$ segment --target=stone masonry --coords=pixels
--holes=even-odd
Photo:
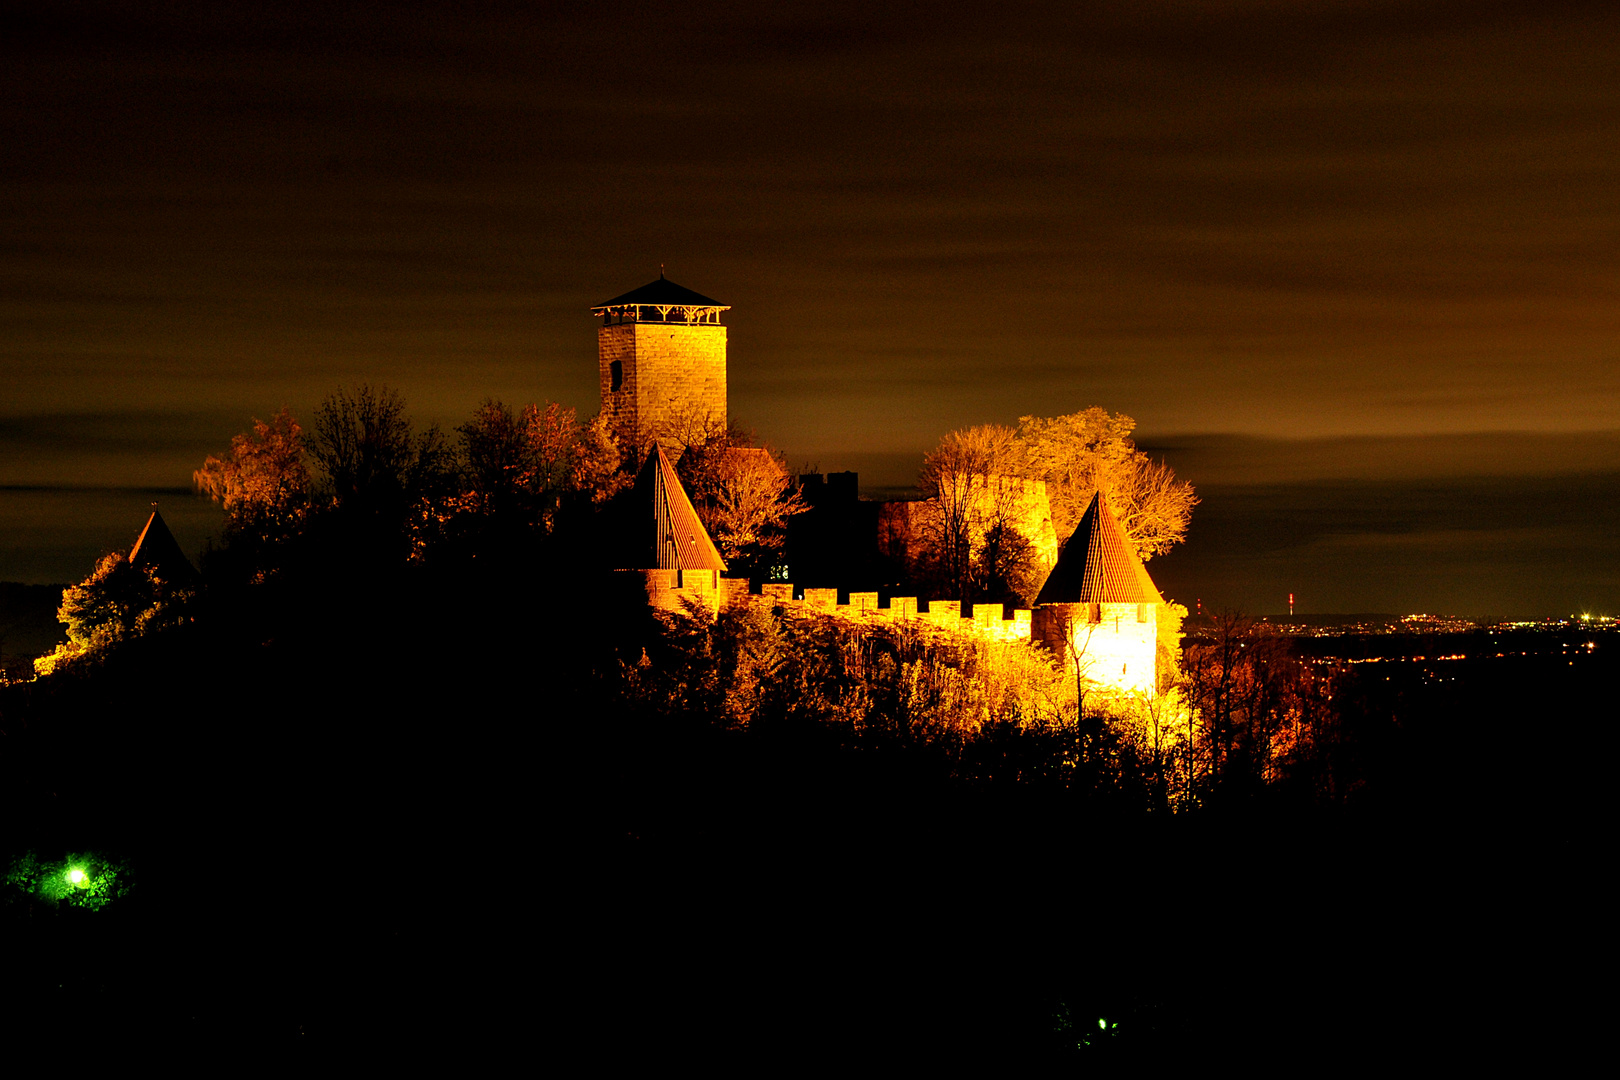
[[[598,327],[599,373],[602,407],[622,445],[641,449],[657,438],[672,453],[680,448],[667,435],[672,421],[699,421],[724,425],[727,419],[727,327],[715,324],[684,325],[665,322],[625,322]]]
[[[1136,693],[1152,698],[1157,692],[1156,662],[1158,605],[1150,603],[1073,603],[1040,605],[1033,612],[1032,637],[1089,683],[1124,693]]]

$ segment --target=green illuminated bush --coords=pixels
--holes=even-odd
[[[32,851],[12,860],[4,877],[3,890],[6,904],[39,903],[57,907],[70,906],[94,911],[100,910],[127,893],[129,876],[127,868],[121,861],[93,853],[72,853],[57,861],[42,860]]]

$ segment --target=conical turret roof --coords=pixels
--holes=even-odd
[[[726,565],[698,516],[668,457],[660,445],[655,443],[637,478],[630,500],[631,512],[624,523],[630,534],[624,537],[623,569],[703,569],[725,571]]]
[[[130,564],[138,568],[151,568],[157,576],[171,582],[184,582],[194,577],[196,573],[154,503],[152,513],[129,555]]]
[[[1037,599],[1035,604],[1088,603],[1162,603],[1163,599],[1150,578],[1103,493],[1099,490],[1073,533],[1064,546]]]

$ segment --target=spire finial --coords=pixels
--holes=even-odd
[[[664,272],[665,264],[660,263],[660,279],[663,280],[665,276]]]

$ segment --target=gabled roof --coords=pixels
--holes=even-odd
[[[183,582],[195,577],[195,571],[154,504],[153,511],[129,555],[130,564],[138,568],[150,567],[159,577],[172,582]]]
[[[630,501],[631,513],[624,521],[631,535],[624,537],[623,557],[626,561],[624,569],[704,569],[725,571],[726,565],[704,527],[662,447],[655,443],[636,480]]]
[[[1082,603],[1163,603],[1162,599],[1102,492],[1098,490],[1074,532],[1065,544],[1037,599],[1035,604]]]
[[[592,312],[599,312],[604,308],[635,305],[727,308],[717,301],[671,282],[661,275],[659,279],[626,293],[594,306]]]

